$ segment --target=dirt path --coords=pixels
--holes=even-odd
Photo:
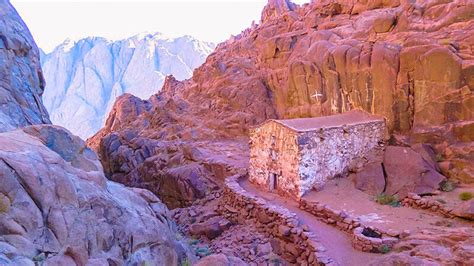
[[[384,255],[363,252],[353,249],[348,235],[332,226],[326,224],[320,221],[312,215],[298,208],[297,203],[293,200],[284,198],[272,193],[261,191],[256,188],[246,180],[241,180],[240,185],[247,191],[257,195],[271,203],[282,206],[286,208],[297,215],[302,223],[307,225],[317,236],[327,250],[326,253],[340,265],[351,266],[367,265],[370,261]]]

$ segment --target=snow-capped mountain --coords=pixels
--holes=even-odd
[[[193,70],[204,62],[207,56],[215,48],[214,44],[197,40],[189,36],[185,36],[177,38],[168,38],[158,33],[156,34],[140,34],[124,40],[116,41],[110,41],[104,38],[94,37],[73,41],[67,40],[48,54],[41,51],[41,63],[46,82],[46,87],[43,97],[43,102],[50,115],[51,121],[55,124],[63,126],[84,139],[91,136],[101,128],[116,98],[124,93],[130,93],[143,99],[147,98],[161,89],[165,76],[171,74],[179,80],[189,78]]]

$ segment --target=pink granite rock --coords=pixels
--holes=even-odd
[[[384,158],[384,165],[387,176],[386,181],[387,183],[385,193],[391,195],[397,195],[401,198],[406,197],[411,192],[419,194],[427,194],[439,189],[441,182],[446,179],[443,175],[439,174],[431,165],[424,160],[422,156],[410,148],[406,147],[388,146],[385,151]]]
[[[148,191],[135,188],[130,189],[113,182],[107,181],[95,153],[88,149],[83,141],[58,126],[38,125],[0,134],[0,236],[0,245],[9,247],[8,257],[3,257],[0,251],[0,262],[10,263],[17,260],[31,261],[41,256],[46,263],[62,265],[72,263],[84,266],[91,259],[101,258],[119,263],[142,263],[146,261],[158,265],[172,265],[184,260],[188,255],[193,258],[186,245],[176,240],[176,232],[169,221],[167,208],[158,198]]]
[[[137,188],[127,188],[122,185],[107,180],[96,154],[85,146],[85,142],[61,127],[42,124],[50,121],[40,99],[44,87],[36,45],[23,22],[8,1],[0,0],[0,133],[0,166],[0,265],[32,265],[36,264],[55,265],[137,265],[147,263],[155,265],[179,265],[185,261],[194,262],[194,257],[186,243],[178,242],[176,229],[169,219],[167,207],[151,192]]]
[[[371,195],[378,195],[384,192],[385,186],[386,184],[382,166],[382,163],[376,162],[366,165],[361,171],[351,175],[352,181],[354,182],[354,186],[358,189],[363,191]]]
[[[459,217],[471,220],[474,220],[474,200],[472,199],[468,201],[462,203],[454,209],[453,214]]]
[[[36,124],[50,123],[48,115],[46,110],[42,104],[41,96],[45,85],[39,59],[39,51],[29,31],[15,10],[8,1],[4,0],[0,2],[0,113],[0,132],[11,130],[19,127]]]

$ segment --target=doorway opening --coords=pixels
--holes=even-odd
[[[269,182],[269,190],[272,191],[276,190],[277,186],[277,174],[273,173],[270,173]]]

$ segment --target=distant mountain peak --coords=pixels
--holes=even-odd
[[[53,123],[66,127],[80,137],[85,138],[90,136],[103,126],[106,117],[116,98],[124,93],[130,93],[141,98],[147,98],[161,89],[166,76],[171,74],[180,80],[189,78],[195,68],[202,64],[215,47],[213,43],[203,42],[189,35],[172,38],[161,33],[144,32],[125,39],[114,41],[101,37],[88,37],[77,40],[67,39],[49,54],[41,53],[42,66],[47,85],[43,96],[44,104],[49,112]]]

